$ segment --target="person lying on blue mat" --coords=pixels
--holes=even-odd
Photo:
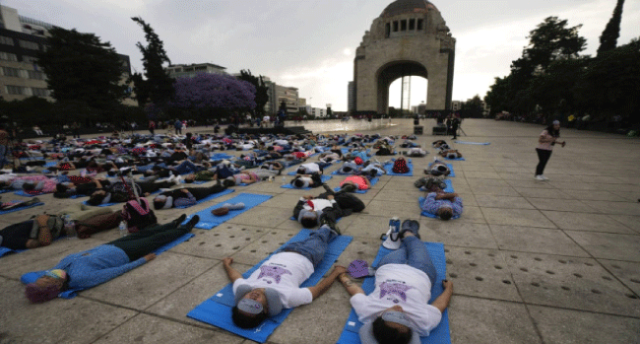
[[[64,258],[50,270],[38,271],[39,278],[33,283],[27,284],[25,294],[30,301],[36,303],[46,302],[55,298],[62,292],[69,289],[73,290],[90,288],[106,282],[150,261],[155,258],[154,251],[190,232],[199,220],[199,216],[194,216],[186,225],[180,225],[187,217],[183,215],[168,224],[149,226],[137,232],[86,251],[72,254]]]
[[[298,175],[289,183],[296,188],[305,188],[309,187],[314,188],[322,186],[323,182],[319,173],[314,173],[307,175]]]
[[[309,162],[311,163],[306,163],[302,164],[297,168],[296,173],[299,174],[312,174],[314,173],[323,174],[324,168],[329,166],[332,164],[328,163],[318,162],[319,163]]]
[[[417,228],[414,234],[413,230],[401,232],[402,246],[398,249],[384,256],[375,270],[375,290],[367,296],[360,286],[352,282],[347,273],[343,273],[339,277],[340,281],[351,296],[350,302],[360,321],[364,323],[359,332],[362,344],[384,343],[405,344],[420,344],[420,336],[428,336],[431,330],[437,327],[442,318],[442,314],[448,306],[453,292],[453,283],[447,280],[443,280],[444,292],[431,304],[427,304],[431,297],[431,289],[437,276],[436,271],[425,245],[420,241]]]
[[[327,291],[340,274],[346,272],[345,267],[335,267],[331,273],[315,286],[300,289],[301,284],[313,274],[315,269],[323,259],[329,243],[341,234],[323,220],[323,225],[317,230],[312,232],[305,240],[288,244],[279,252],[273,255],[245,280],[238,271],[231,267],[234,259],[230,257],[223,259],[223,265],[227,274],[233,285],[233,291],[235,298],[235,305],[232,309],[232,319],[236,326],[246,329],[258,327],[266,318],[278,315],[285,308],[292,308],[309,304]]]
[[[311,195],[307,195],[300,198],[293,211],[293,217],[306,228],[313,228],[320,224],[325,217],[335,229],[335,224],[340,217],[347,216],[354,212],[360,212],[365,209],[365,204],[358,198],[354,195],[344,192],[335,192],[324,183],[323,186],[327,192],[321,194],[315,198]]]
[[[63,221],[58,217],[46,215],[40,215],[31,220],[29,220],[8,226],[0,231],[0,247],[4,247],[13,250],[18,250],[31,249],[50,245],[52,241],[58,238],[62,233],[63,225]]]
[[[403,155],[411,157],[423,157],[429,154],[428,152],[418,147],[416,147],[409,149],[409,150],[402,153]]]
[[[422,210],[436,216],[445,221],[449,220],[453,217],[457,217],[461,215],[463,211],[463,205],[462,200],[457,193],[446,193],[440,189],[441,190],[435,191],[431,190],[429,192],[421,205]]]
[[[174,189],[163,192],[154,198],[153,203],[154,209],[158,210],[163,209],[169,209],[173,207],[189,207],[197,204],[197,202],[208,197],[213,194],[221,192],[227,189],[227,187],[218,181],[218,183],[210,187],[188,188]]]
[[[442,149],[438,154],[443,157],[445,157],[449,159],[456,159],[461,158],[464,156],[458,150],[452,149]]]
[[[441,161],[436,159],[433,164],[424,170],[425,174],[437,177],[445,177],[450,175],[451,173],[450,169],[447,164]]]

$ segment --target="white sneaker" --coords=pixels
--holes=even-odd
[[[539,176],[542,177],[542,180],[547,181],[550,179],[546,177],[547,176],[541,175]]]
[[[538,175],[534,178],[539,181],[543,181],[545,180],[543,176],[542,175]]]

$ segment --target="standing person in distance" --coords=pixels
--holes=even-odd
[[[553,147],[556,143],[560,144],[563,148],[566,144],[565,140],[561,142],[557,140],[560,136],[560,123],[558,120],[554,120],[552,125],[548,127],[540,134],[538,147],[536,149],[539,159],[539,163],[536,168],[536,172],[535,179],[539,181],[545,181],[549,179],[543,175],[545,167],[551,155]]]

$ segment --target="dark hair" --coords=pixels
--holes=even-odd
[[[163,208],[166,202],[161,201],[155,198],[153,200],[153,205],[155,210],[159,210]]]
[[[313,218],[305,216],[303,216],[300,221],[304,228],[312,228],[316,226],[317,224],[317,218]]]
[[[439,216],[442,220],[446,221],[450,220],[453,216],[453,215],[452,211],[446,211],[444,212],[439,212]]]
[[[267,146],[267,151],[273,151],[274,149],[274,147],[273,146],[269,146],[268,148]]]
[[[96,195],[92,195],[86,202],[88,202],[86,203],[92,206],[96,206],[100,205],[106,196],[106,194],[100,194]]]
[[[62,193],[67,192],[65,191],[69,188],[67,186],[61,183],[57,183],[59,184],[56,184],[56,191]]]
[[[248,329],[257,327],[269,316],[264,312],[253,316],[244,314],[240,312],[237,306],[232,307],[232,319],[235,325],[239,327],[244,329]]]
[[[296,179],[293,181],[293,185],[298,188],[300,188],[304,187],[304,181],[301,179]]]
[[[27,182],[23,183],[23,189],[27,191],[31,191],[35,189],[35,183],[28,181],[30,182]]]
[[[379,317],[373,322],[373,326],[372,326],[374,338],[378,341],[379,344],[405,344],[409,343],[413,335],[411,330],[405,332],[401,332],[397,329],[389,327],[381,317]]]
[[[306,170],[304,167],[299,167],[301,168],[298,168],[296,172],[299,174],[305,174]]]
[[[224,186],[228,188],[228,187],[232,187],[236,185],[235,180],[232,180],[226,179],[222,182],[223,186]]]
[[[560,131],[555,129],[553,125],[550,125],[545,129],[549,134],[550,135],[556,138],[559,138],[560,136]]]

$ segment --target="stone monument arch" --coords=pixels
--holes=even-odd
[[[356,52],[354,63],[354,76],[353,89],[355,96],[353,107],[357,113],[371,113],[384,114],[388,113],[389,95],[389,88],[392,82],[404,76],[419,76],[428,79],[427,103],[425,109],[443,111],[451,108],[455,49],[455,40],[437,8],[427,0],[398,0],[387,6],[380,16],[374,20],[369,31],[366,31],[362,41]]]

